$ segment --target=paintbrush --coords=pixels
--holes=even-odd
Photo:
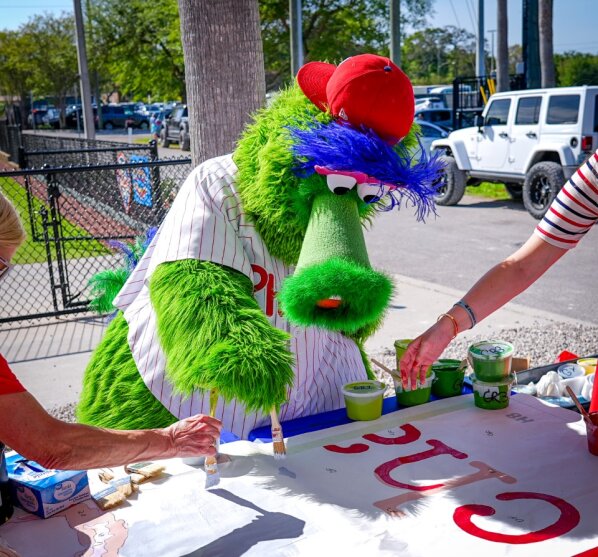
[[[273,444],[273,453],[275,459],[282,459],[286,457],[286,450],[282,428],[281,424],[280,424],[276,408],[272,408],[270,413],[271,421],[271,432]]]
[[[220,480],[220,477],[218,469],[218,462],[217,460],[218,456],[219,440],[215,442],[216,454],[206,456],[204,463],[204,470],[206,475],[205,488],[208,489],[219,484]],[[216,408],[218,400],[218,393],[216,389],[212,389],[209,396],[210,408],[209,414],[213,419],[215,416]]]
[[[397,380],[400,384],[401,380],[401,377],[399,373],[398,373],[394,370],[392,370],[380,362],[372,358],[371,361],[381,369],[387,373],[393,378]]]
[[[582,405],[570,386],[566,385],[566,390],[568,394],[575,404],[586,422],[593,425],[593,423],[588,413]]]

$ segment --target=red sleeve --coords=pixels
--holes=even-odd
[[[26,390],[11,371],[5,358],[0,355],[0,395],[24,392]]]

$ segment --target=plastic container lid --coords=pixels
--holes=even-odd
[[[351,397],[370,397],[377,396],[386,389],[386,385],[380,381],[370,380],[350,383],[343,386],[343,393]]]
[[[496,361],[505,359],[512,356],[514,349],[513,345],[505,341],[497,340],[486,340],[475,343],[470,346],[468,353],[474,358],[487,361]]]

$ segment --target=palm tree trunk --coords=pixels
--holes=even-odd
[[[497,0],[497,51],[496,55],[497,65],[497,91],[508,91],[510,87],[509,76],[509,63],[508,40],[508,27],[507,0]]]
[[[538,20],[539,30],[539,47],[541,70],[541,87],[555,87],[555,74],[553,44],[553,0],[540,0],[539,5],[539,16]]]
[[[209,158],[231,152],[240,133],[254,111],[263,106],[265,98],[265,75],[260,26],[258,0],[179,0],[179,6],[184,57],[192,157],[196,165]]]

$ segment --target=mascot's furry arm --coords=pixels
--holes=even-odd
[[[188,395],[196,388],[215,390],[227,400],[238,398],[248,410],[267,412],[285,402],[288,387],[292,385],[294,376],[292,368],[293,359],[288,349],[289,335],[271,325],[253,297],[253,284],[247,276],[226,267],[206,261],[185,260],[158,265],[150,280],[150,296],[157,319],[157,327],[161,345],[166,356],[166,372],[176,389]]]

